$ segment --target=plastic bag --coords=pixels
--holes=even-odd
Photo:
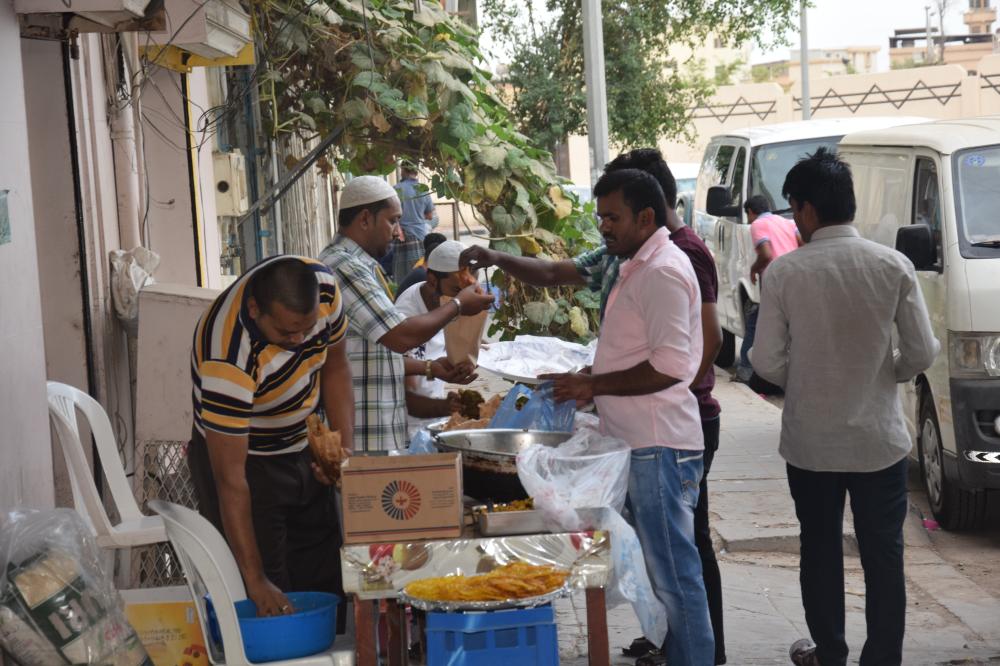
[[[434,444],[433,438],[429,431],[422,429],[416,432],[411,438],[408,446],[403,453],[407,455],[432,454],[438,452]]]
[[[154,666],[137,636],[125,618],[121,600],[110,578],[100,567],[97,546],[89,529],[77,513],[69,508],[49,511],[14,511],[7,516],[0,531],[0,643],[23,666],[50,666],[58,664],[97,664],[117,666]]]
[[[550,381],[542,383],[534,390],[520,384],[515,385],[504,399],[490,423],[489,428],[507,428],[536,430],[554,432],[572,432],[576,410],[576,401],[556,403],[553,393],[554,384]],[[522,395],[527,397],[527,401],[518,409],[517,404]]]
[[[631,449],[622,440],[601,435],[597,430],[585,427],[557,447],[534,445],[521,452],[517,458],[518,476],[527,493],[533,498],[535,508],[541,510],[550,529],[581,531],[592,529],[607,530],[611,535],[612,581],[609,587],[608,603],[613,606],[626,600],[631,604],[640,622],[644,635],[657,646],[663,644],[667,629],[666,609],[654,594],[647,572],[641,546],[634,529],[620,514],[627,495]]]

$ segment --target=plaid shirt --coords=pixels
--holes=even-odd
[[[341,289],[343,308],[348,320],[346,348],[351,367],[356,410],[354,432],[355,444],[365,451],[401,449],[405,447],[407,419],[405,400],[405,370],[403,356],[377,343],[382,336],[405,320],[405,316],[394,306],[388,284],[377,261],[351,239],[338,234],[320,255],[320,260],[330,268],[337,278]]]
[[[618,278],[620,262],[617,257],[608,254],[605,245],[580,255],[573,260],[578,272],[587,282],[587,286],[591,291],[600,292],[600,320],[603,321],[609,295]]]

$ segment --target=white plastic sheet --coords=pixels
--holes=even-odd
[[[158,254],[140,246],[128,251],[114,250],[109,253],[112,270],[111,285],[112,299],[116,314],[127,326],[136,327],[138,318],[138,293],[145,286],[153,282],[152,275],[161,261]]]
[[[611,539],[613,575],[608,602],[612,605],[626,601],[631,603],[646,637],[656,645],[662,645],[667,631],[666,610],[654,594],[646,569],[641,547],[635,531],[620,514],[626,499],[631,451],[627,444],[618,439],[601,435],[597,430],[585,427],[557,447],[534,445],[521,452],[517,459],[518,476],[522,484],[551,527],[573,531],[596,529],[610,531]]]
[[[596,347],[596,341],[587,346],[552,337],[521,335],[510,341],[503,341],[491,343],[482,347],[478,360],[479,367],[507,378],[533,380],[542,374],[571,372],[592,364]]]

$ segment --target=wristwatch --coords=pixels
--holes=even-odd
[[[434,380],[435,378],[433,373],[432,366],[433,360],[426,360],[425,367],[425,375],[428,380]]]

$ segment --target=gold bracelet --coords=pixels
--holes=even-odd
[[[425,367],[425,375],[428,380],[434,380],[435,378],[433,374],[432,367],[432,361],[427,359]]]

